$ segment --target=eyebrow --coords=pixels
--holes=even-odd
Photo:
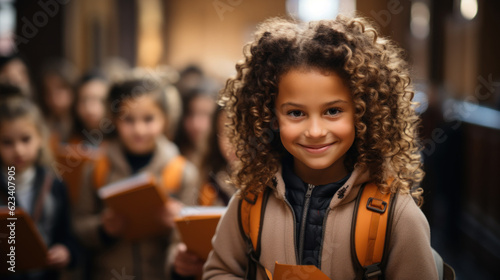
[[[344,100],[339,99],[337,100],[331,101],[324,104],[323,106],[325,107],[337,104],[338,103],[343,103],[347,104],[348,102]],[[305,106],[301,104],[290,102],[286,102],[279,107],[283,108],[285,106],[292,106],[302,108],[306,107]]]

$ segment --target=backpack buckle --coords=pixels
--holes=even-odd
[[[375,263],[377,264],[374,264],[367,266],[364,267],[365,271],[364,276],[366,278],[363,278],[369,280],[376,279],[380,279],[378,278],[382,276],[382,271],[379,263]]]
[[[244,196],[244,200],[253,205],[256,203],[259,195],[251,192],[247,192]]]
[[[387,202],[383,201],[383,200],[372,197],[371,196],[368,200],[366,208],[374,212],[376,212],[382,214],[386,211],[387,206]]]

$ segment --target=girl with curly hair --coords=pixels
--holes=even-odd
[[[231,139],[241,163],[234,177],[234,184],[240,188],[238,195],[230,202],[226,213],[219,224],[213,243],[213,250],[204,268],[204,279],[241,279],[248,276],[249,263],[248,244],[238,225],[240,201],[250,195],[270,191],[261,220],[259,256],[256,260],[256,279],[267,279],[265,270],[274,271],[275,262],[298,265],[314,265],[332,279],[354,279],[359,277],[359,267],[354,263],[351,251],[351,226],[355,201],[361,186],[367,182],[376,183],[381,193],[399,193],[393,214],[387,263],[382,272],[386,279],[438,279],[430,244],[430,232],[428,222],[419,208],[422,190],[417,187],[423,176],[417,134],[419,121],[412,103],[413,94],[408,70],[400,49],[390,40],[380,37],[375,29],[364,19],[339,16],[335,19],[301,24],[282,19],[272,19],[260,24],[254,41],[244,47],[245,60],[236,65],[237,77],[228,80],[220,100],[231,120]]]

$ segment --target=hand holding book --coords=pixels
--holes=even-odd
[[[58,269],[66,267],[69,263],[71,258],[70,253],[67,247],[61,244],[56,244],[49,248],[49,249],[47,253],[47,265],[50,267]]]
[[[126,230],[128,221],[125,216],[117,212],[111,208],[105,208],[101,215],[101,220],[102,226],[104,230],[109,236],[116,237],[121,237]]]
[[[131,240],[138,239],[165,234],[174,224],[173,220],[181,207],[176,201],[158,188],[154,176],[149,173],[141,173],[129,178],[104,186],[98,190],[99,197],[104,200],[108,208],[113,210],[112,214],[104,212],[102,218],[102,224],[105,231],[112,236],[120,236]]]
[[[173,265],[175,273],[181,276],[186,277],[190,277],[195,276],[202,275],[203,266],[205,261],[199,257],[194,253],[188,250],[187,246],[183,243],[179,243],[176,248],[174,264]]]

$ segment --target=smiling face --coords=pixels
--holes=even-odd
[[[124,100],[120,108],[120,112],[115,118],[115,123],[119,137],[122,143],[129,152],[136,154],[144,154],[152,152],[156,146],[156,140],[163,132],[165,118],[163,113],[151,95],[143,95],[141,96]]]
[[[0,125],[0,153],[1,163],[6,166],[15,166],[16,172],[21,173],[34,164],[38,158],[42,143],[42,138],[33,121],[28,117],[23,117],[10,121],[3,121]]]
[[[275,102],[275,107],[279,125],[280,138],[284,147],[294,158],[294,171],[305,182],[313,184],[324,184],[340,180],[347,174],[344,164],[345,155],[354,142],[355,137],[354,114],[354,108],[349,89],[344,84],[340,76],[335,73],[325,74],[316,70],[304,70],[292,69],[281,77],[279,84],[279,92]]]

